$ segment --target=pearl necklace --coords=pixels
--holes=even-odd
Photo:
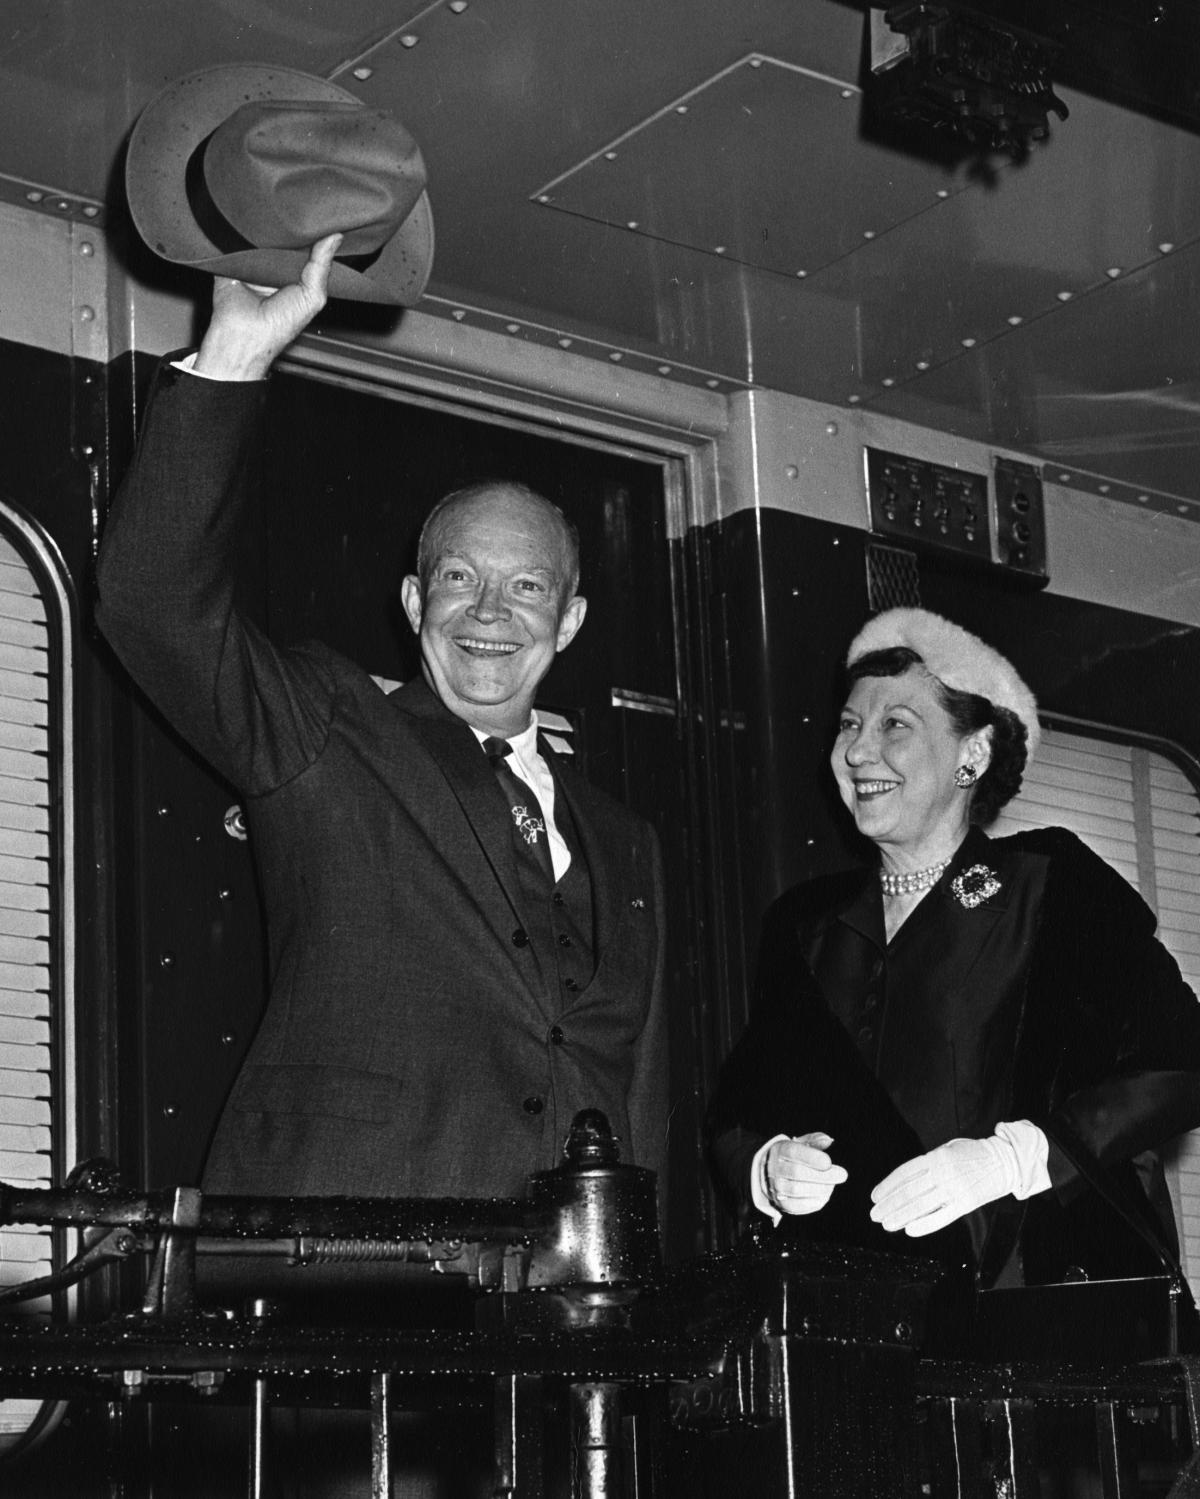
[[[939,863],[916,871],[897,874],[881,871],[879,877],[883,896],[895,897],[925,890],[935,885],[952,862],[950,857]]]

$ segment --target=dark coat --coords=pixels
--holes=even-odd
[[[108,521],[99,567],[99,623],[133,676],[176,728],[243,792],[266,905],[272,983],[268,1007],[219,1125],[204,1178],[207,1190],[227,1192],[478,1196],[522,1193],[529,1172],[557,1164],[571,1117],[584,1106],[603,1109],[621,1140],[623,1160],[660,1170],[665,1148],[666,1049],[662,997],[661,874],[657,840],[647,824],[558,762],[551,767],[591,871],[596,973],[577,993],[562,992],[552,952],[535,938],[549,923],[522,905],[506,805],[475,737],[419,680],[388,696],[362,670],[323,645],[278,649],[232,607],[232,560],[246,499],[242,478],[259,435],[265,384],[219,384],[166,369],[154,394],[136,458]]]
[[[793,1221],[793,1232],[882,1248],[975,1257],[986,1279],[1052,1281],[1077,1264],[1094,1277],[1155,1271],[1160,1263],[1079,1173],[1101,1162],[1172,1242],[1174,1230],[1160,1172],[1147,1154],[1200,1122],[1200,1006],[1156,937],[1154,916],[1135,891],[1070,832],[1050,828],[993,841],[972,832],[944,876],[908,920],[926,920],[926,951],[949,968],[937,978],[949,1012],[936,1021],[949,1061],[913,1047],[886,1089],[846,1023],[842,995],[822,992],[812,962],[836,985],[838,969],[826,956],[835,947],[846,989],[863,984],[884,948],[881,904],[873,871],[853,871],[794,887],[771,908],[765,923],[751,1023],[726,1064],[707,1117],[716,1174],[735,1197],[745,1198],[753,1153],[771,1136],[822,1130],[835,1137],[831,1154],[851,1176],[822,1212]],[[870,1189],[897,1165],[959,1134],[990,1134],[998,1121],[1028,1118],[1049,1136],[1052,1190],[1019,1205],[1006,1198],[966,1225],[918,1241],[886,1234],[868,1221]],[[958,874],[980,861],[997,873],[1000,890],[972,910],[955,899],[950,886]],[[991,990],[1004,997],[1005,1054],[998,1058],[993,1038],[979,1035],[970,1008]],[[919,1070],[941,1066],[949,1096],[938,1111],[907,1106],[928,1080]],[[996,1024],[999,1001],[985,1006],[980,1024]],[[1019,893],[1034,890],[1031,909],[1020,909]]]

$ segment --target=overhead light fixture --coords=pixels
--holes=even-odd
[[[904,124],[921,126],[957,139],[971,150],[1002,151],[1020,159],[1028,153],[1030,142],[1044,139],[1049,133],[1049,113],[1065,121],[1069,109],[1053,92],[1052,75],[1062,49],[1044,37],[1011,26],[958,3],[935,3],[931,0],[904,0],[887,8],[870,10],[870,88],[876,116]]]

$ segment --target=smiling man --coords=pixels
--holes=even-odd
[[[236,610],[232,567],[248,497],[240,475],[258,441],[269,366],[323,305],[336,236],[317,245],[298,283],[272,293],[218,277],[212,319],[198,353],[161,371],[131,470],[111,511],[99,565],[100,624],[134,678],[172,723],[243,793],[266,908],[272,985],[266,1012],[216,1131],[203,1183],[208,1190],[234,1193],[477,1196],[522,1194],[530,1172],[556,1165],[573,1114],[590,1106],[607,1113],[626,1161],[661,1170],[665,1149],[666,1050],[662,999],[661,873],[656,839],[646,823],[563,766],[540,744],[533,704],[541,679],[584,622],[574,530],[553,505],[519,484],[490,483],[452,494],[435,508],[422,533],[416,574],[403,580],[402,601],[421,648],[423,676],[387,696],[361,668],[320,643],[281,649]]]

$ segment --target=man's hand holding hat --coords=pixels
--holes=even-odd
[[[301,271],[298,281],[276,290],[224,277],[216,277],[213,294],[213,315],[192,369],[197,374],[221,380],[248,381],[264,379],[276,357],[292,343],[325,305],[332,262],[342,241],[342,234],[330,234],[318,241]]]

